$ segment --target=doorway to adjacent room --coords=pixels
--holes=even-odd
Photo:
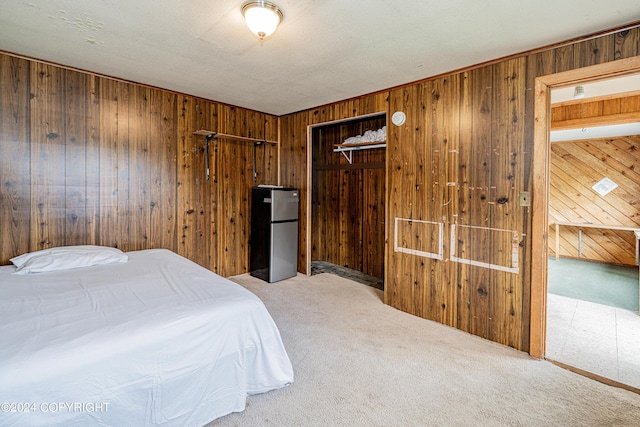
[[[595,142],[585,144],[578,139],[552,147],[550,141],[552,92],[559,89],[572,90],[578,85],[630,76],[640,71],[640,57],[542,77],[536,81],[536,120],[534,162],[534,181],[532,299],[531,354],[537,357],[544,357],[568,368],[603,381],[627,388],[640,389],[640,358],[640,341],[636,338],[640,329],[640,318],[637,312],[637,250],[628,255],[632,258],[620,261],[613,252],[614,247],[628,247],[629,240],[637,245],[633,232],[624,238],[625,231],[582,229],[578,224],[585,223],[608,225],[621,222],[615,215],[624,217],[623,213],[612,213],[610,206],[580,208],[580,198],[597,201],[597,196],[591,197],[587,192],[592,186],[585,183],[608,168],[612,170],[625,168],[620,164],[612,168],[613,156],[606,154],[612,147],[598,147]],[[625,303],[606,302],[606,291],[592,284],[590,290],[588,280],[578,277],[583,286],[580,292],[571,294],[570,275],[569,271],[581,271],[593,278],[602,273],[612,274],[600,284],[613,285],[613,273],[630,276],[636,288],[622,297]],[[599,156],[610,163],[603,165],[591,164],[591,168],[584,168],[578,163],[594,161]],[[570,171],[564,163],[558,172],[552,162],[555,157],[559,162],[574,161]],[[588,262],[581,258],[599,262],[566,267],[559,264]],[[595,174],[592,178],[578,177],[580,169],[586,173],[590,170]],[[550,224],[559,224],[568,229],[556,234],[557,227],[548,228]],[[608,264],[627,264],[627,270],[617,270]],[[624,219],[636,224],[637,215],[632,215]],[[633,307],[629,306],[629,298],[636,298]],[[632,174],[636,160],[631,159]],[[611,253],[599,249],[607,246]]]

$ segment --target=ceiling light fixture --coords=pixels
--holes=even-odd
[[[242,13],[250,30],[259,37],[261,41],[265,38],[273,34],[280,23],[283,19],[283,14],[280,8],[271,2],[258,0],[246,2],[242,7]]]
[[[574,99],[579,99],[584,98],[585,94],[584,87],[582,86],[576,86],[574,90]]]

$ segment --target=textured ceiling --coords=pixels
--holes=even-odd
[[[244,0],[23,0],[1,0],[0,5],[0,50],[27,56],[273,114],[281,115],[381,90],[493,59],[631,23],[640,20],[640,1],[636,0],[470,0],[387,0],[274,0],[284,11],[284,21],[273,36],[262,44],[245,26],[240,9]]]

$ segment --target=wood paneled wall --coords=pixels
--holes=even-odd
[[[337,110],[339,118],[354,117],[361,113],[386,110],[389,117],[394,111],[405,111],[408,121],[401,127],[389,126],[387,152],[385,302],[400,309],[524,351],[529,351],[531,268],[531,208],[519,206],[519,193],[531,190],[534,112],[534,85],[536,77],[639,55],[638,27],[578,42],[427,80],[381,93],[282,117],[282,181],[307,191],[306,142],[307,126],[324,120]],[[305,237],[302,232],[299,267],[303,272],[306,266]],[[402,219],[399,231],[395,236],[396,218]],[[378,105],[371,109],[358,107],[364,105]]]
[[[635,136],[575,141],[555,142],[551,144],[549,210],[549,252],[555,255],[556,236],[554,223],[557,221],[579,223],[586,223],[640,227],[640,169],[640,136]],[[627,265],[635,265],[635,240],[633,232],[585,228],[582,232],[582,259]],[[578,229],[573,227],[560,227],[560,256],[578,258]],[[591,187],[605,176],[617,183],[618,187],[604,197],[594,191]]]
[[[273,116],[144,86],[114,80],[6,55],[0,55],[0,197],[0,265],[19,254],[60,245],[96,244],[117,247],[127,251],[154,248],[171,249],[204,266],[226,276],[248,272],[249,196],[253,180],[253,147],[251,143],[220,140],[211,144],[211,179],[205,177],[204,138],[192,135],[195,130],[204,129],[277,141],[278,119]],[[276,184],[277,180],[277,146],[264,145],[258,148],[258,183]]]
[[[335,144],[342,144],[346,138],[364,134],[366,130],[377,130],[386,125],[386,116],[349,122],[313,128],[312,219],[312,261],[324,261],[354,269],[383,279],[384,245],[385,149],[379,149],[352,151],[352,164],[341,154],[333,151]]]

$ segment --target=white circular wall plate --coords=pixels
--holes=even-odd
[[[401,112],[402,111],[398,111],[393,114],[391,119],[393,124],[397,126],[401,126],[405,123],[406,117],[405,113]]]

